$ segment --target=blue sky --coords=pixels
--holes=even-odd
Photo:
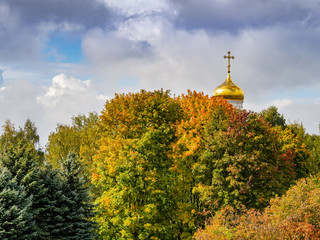
[[[316,0],[255,0],[67,0],[0,0],[0,97],[1,123],[8,119],[20,126],[28,117],[37,124],[41,139],[41,144],[45,144],[49,133],[55,129],[57,123],[70,123],[72,115],[94,111],[100,112],[106,100],[113,97],[114,93],[135,92],[141,89],[153,90],[162,88],[171,90],[172,94],[186,93],[188,89],[199,91],[211,95],[216,87],[225,80],[227,73],[227,62],[222,57],[230,50],[235,57],[231,64],[231,77],[245,92],[244,108],[255,111],[259,111],[271,105],[276,105],[289,122],[301,121],[309,133],[319,133],[320,113],[320,57],[320,2]]]
[[[45,47],[44,52],[46,56],[46,61],[52,62],[73,63],[80,64],[82,60],[81,39],[79,36],[75,36],[71,34],[67,33],[54,32],[54,33],[48,35],[48,40]]]

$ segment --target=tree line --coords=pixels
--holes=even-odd
[[[41,149],[35,125],[28,119],[23,127],[16,130],[9,120],[5,123],[0,140],[2,152],[0,180],[9,184],[2,189],[11,189],[17,193],[15,198],[21,214],[26,213],[20,229],[33,236],[37,236],[41,239],[91,239],[291,239],[305,236],[317,240],[319,223],[317,207],[320,201],[317,197],[318,187],[320,136],[306,133],[301,123],[288,123],[273,105],[259,113],[236,109],[224,99],[190,91],[180,96],[172,96],[169,91],[141,91],[137,93],[119,94],[107,101],[101,113],[80,114],[73,117],[70,125],[61,124],[50,134],[45,150]]]

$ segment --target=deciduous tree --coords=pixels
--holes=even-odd
[[[30,145],[30,147],[34,150],[31,150],[35,152],[33,160],[39,163],[40,164],[42,164],[44,159],[44,154],[42,149],[40,145],[40,140],[35,123],[34,123],[29,119],[27,119],[25,123],[23,128],[21,127],[17,130],[14,125],[10,120],[7,120],[3,126],[2,125],[3,132],[0,137],[0,149],[3,150],[16,144],[21,143],[25,145]]]
[[[72,124],[70,125],[58,124],[55,132],[53,132],[49,135],[48,142],[46,149],[46,161],[53,165],[56,168],[61,168],[61,160],[67,158],[70,153],[74,153],[82,164],[84,168],[84,173],[88,176],[92,174],[88,171],[92,168],[92,159],[96,152],[98,148],[98,142],[100,138],[98,131],[97,125],[98,115],[92,112],[87,115],[81,114],[72,118]]]
[[[278,112],[278,108],[275,106],[273,105],[268,108],[263,110],[259,113],[264,120],[268,122],[273,126],[278,126],[285,130],[286,126],[286,120],[283,115]]]
[[[176,188],[173,183],[176,176],[171,169],[173,163],[170,154],[172,150],[171,144],[175,139],[175,131],[174,124],[181,119],[181,109],[176,100],[170,97],[169,92],[159,91],[151,92],[141,91],[140,93],[116,95],[114,99],[107,102],[99,122],[103,137],[99,152],[95,159],[96,166],[94,176],[94,181],[101,189],[102,193],[98,200],[100,214],[97,219],[100,223],[100,239],[179,239],[182,233],[177,216]]]

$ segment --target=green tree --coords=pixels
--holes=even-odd
[[[207,216],[212,214],[213,206],[210,205],[217,200],[212,198],[212,180],[213,162],[211,157],[205,157],[204,153],[208,147],[208,136],[210,136],[215,132],[226,131],[226,124],[230,116],[234,109],[225,99],[216,97],[209,97],[203,94],[189,91],[187,95],[183,95],[178,98],[178,102],[183,110],[184,118],[176,123],[176,132],[177,140],[172,144],[173,148],[173,154],[171,154],[173,161],[172,171],[177,175],[172,183],[176,186],[176,193],[178,200],[178,206],[177,211],[181,224],[180,228],[186,233],[182,239],[191,238],[187,235],[194,232],[197,227],[203,225]],[[210,127],[211,132],[207,131]]]
[[[36,194],[33,202],[33,206],[35,214],[36,225],[38,234],[38,239],[44,240],[48,240],[61,239],[60,237],[61,233],[64,223],[63,215],[65,211],[65,208],[63,203],[66,199],[61,179],[60,178],[58,169],[53,169],[51,165],[45,164],[39,172],[38,179],[38,184],[43,188],[39,189],[43,191]]]
[[[23,186],[19,185],[16,179],[12,177],[11,173],[4,167],[0,167],[0,238],[4,240],[17,239],[17,240],[22,239],[30,240],[35,239],[36,232],[33,226],[34,224],[33,215],[31,210],[32,196],[27,196],[27,194],[24,190]]]
[[[180,239],[183,231],[178,223],[176,208],[177,204],[175,197],[176,189],[173,183],[176,174],[170,170],[173,163],[170,154],[172,150],[171,143],[175,141],[175,130],[174,125],[181,117],[182,112],[178,103],[170,97],[169,92],[160,91],[148,92],[143,90],[139,93],[116,95],[114,99],[108,101],[100,118],[99,125],[103,135],[99,152],[95,159],[94,178],[95,184],[101,189],[102,195],[97,199],[99,214],[96,219],[100,224],[99,234],[101,239]]]
[[[310,152],[311,157],[309,163],[309,168],[311,173],[314,174],[318,173],[320,169],[320,136],[318,135],[313,134],[311,135],[307,134],[305,139],[305,143],[307,147],[307,148]]]
[[[278,112],[278,108],[275,106],[273,105],[268,108],[260,112],[260,116],[266,121],[268,122],[273,126],[279,126],[283,129],[286,128],[286,120],[283,115]]]
[[[243,205],[247,207],[260,209],[268,205],[270,199],[277,194],[282,194],[288,189],[295,179],[295,167],[291,153],[287,152],[283,153],[280,138],[276,131],[265,123],[257,114],[243,110],[244,111],[234,111],[230,116],[226,131],[213,132],[208,134],[208,147],[204,153],[204,157],[212,159],[213,164],[212,183],[213,199],[218,201],[218,205],[230,205],[236,207]]]
[[[67,159],[65,164],[69,163],[61,173],[58,169],[53,169],[51,165],[46,164],[40,168],[34,160],[35,154],[32,147],[24,144],[20,142],[7,148],[2,154],[0,158],[1,166],[9,169],[18,185],[22,186],[25,192],[25,198],[31,198],[31,202],[29,209],[32,215],[33,226],[32,230],[37,233],[32,239],[50,240],[61,239],[92,239],[92,223],[88,218],[93,216],[92,208],[89,197],[88,187],[84,186],[88,183],[81,178],[81,168],[74,158]]]
[[[60,239],[93,239],[94,233],[92,232],[93,226],[88,218],[93,216],[92,206],[90,205],[88,197],[88,190],[78,181],[79,169],[73,168],[74,171],[68,175],[68,178],[57,169],[53,169],[51,165],[45,165],[40,172],[39,181],[43,184],[47,191],[39,203],[42,207],[41,211],[39,211],[37,217],[42,220],[37,223],[40,235],[41,239],[51,240]],[[72,184],[74,189],[71,189]]]
[[[62,170],[61,175],[63,194],[65,197],[64,206],[65,210],[61,216],[64,220],[60,226],[61,230],[60,235],[60,239],[73,240],[81,239],[85,240],[94,238],[95,234],[94,230],[95,230],[96,225],[92,220],[96,213],[93,210],[94,206],[91,202],[89,191],[88,182],[85,178],[81,173],[82,169],[81,164],[77,159],[75,155],[71,153],[62,163]]]
[[[27,144],[20,141],[13,145],[7,146],[5,150],[1,153],[0,160],[0,166],[7,168],[11,173],[16,180],[19,185],[23,186],[27,198],[32,197],[30,209],[33,215],[34,226],[34,231],[37,231],[37,236],[32,239],[46,239],[46,234],[40,226],[44,220],[42,213],[45,208],[43,199],[44,200],[48,193],[48,189],[44,186],[40,175],[39,162],[35,160],[38,156],[34,149],[32,145]]]
[[[280,142],[282,146],[282,152],[290,154],[294,164],[295,178],[298,179],[306,177],[311,173],[315,173],[316,166],[308,149],[306,143],[307,139],[305,135],[302,138],[294,133],[289,124],[286,129],[278,131],[280,138]]]
[[[175,168],[183,177],[177,179],[176,184],[180,185],[179,195],[183,196],[186,200],[184,208],[197,213],[191,219],[196,220],[195,216],[199,216],[197,226],[203,225],[205,218],[202,216],[210,216],[216,210],[225,205],[239,206],[244,205],[249,207],[262,208],[266,206],[271,198],[276,194],[282,194],[295,181],[295,165],[291,151],[283,151],[283,144],[280,139],[279,132],[255,113],[237,110],[222,99],[211,97],[189,92],[187,96],[182,96],[180,102],[187,118],[179,123],[177,132],[178,140],[174,145]]]
[[[49,135],[48,142],[45,155],[46,161],[53,165],[56,168],[61,168],[61,160],[67,158],[70,153],[74,153],[82,164],[84,168],[84,172],[87,176],[91,175],[90,170],[92,166],[92,157],[96,154],[98,147],[98,141],[100,138],[97,125],[98,117],[97,113],[92,112],[87,115],[81,114],[72,118],[72,125],[67,125],[59,124],[57,127],[55,132],[53,132]]]
[[[40,145],[40,140],[35,123],[34,123],[29,119],[27,119],[25,123],[23,128],[21,127],[17,130],[14,125],[10,120],[7,120],[3,126],[2,125],[3,132],[0,137],[0,149],[4,150],[5,149],[11,146],[18,144],[19,142],[24,144],[26,145],[30,145],[35,153],[34,160],[41,164],[43,163],[44,159],[44,154],[42,149]]]

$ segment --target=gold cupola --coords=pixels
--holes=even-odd
[[[228,55],[229,56],[224,56],[224,58],[228,58],[228,75],[226,81],[217,87],[214,91],[213,95],[215,96],[224,97],[228,102],[232,104],[236,107],[240,109],[242,109],[244,97],[244,93],[242,89],[233,82],[230,75],[230,59],[234,59],[234,56],[230,56],[230,52],[229,50]]]

